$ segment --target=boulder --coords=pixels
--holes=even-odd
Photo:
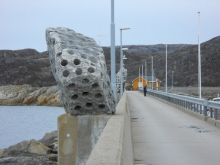
[[[57,141],[58,134],[57,131],[53,131],[49,133],[46,133],[43,138],[38,141],[48,146],[52,145],[53,143]]]
[[[9,157],[0,159],[0,164],[3,165],[57,165],[56,160],[57,162],[57,157],[54,157],[54,155],[49,155],[51,156],[40,156],[36,158],[32,157],[24,157],[26,156],[18,157]]]
[[[3,155],[2,153],[1,157],[7,157],[24,156],[33,156],[35,154],[47,154],[51,153],[51,149],[45,145],[33,139],[31,140],[23,141],[15,145],[11,146],[3,151]]]

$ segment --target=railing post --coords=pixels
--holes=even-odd
[[[205,99],[204,102],[204,116],[207,116],[207,112],[208,100]],[[200,111],[201,111],[201,110],[200,109]]]
[[[211,107],[210,110],[210,118],[213,118],[212,113],[213,113],[213,109]]]
[[[216,109],[214,109],[215,115],[215,120],[219,119],[218,118],[218,110]]]

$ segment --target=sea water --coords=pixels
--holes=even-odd
[[[10,146],[18,143],[25,140],[32,140],[30,139],[40,140],[45,134],[57,129],[57,117],[62,114],[66,114],[63,107],[56,107],[34,106],[0,106],[0,149],[9,147]]]

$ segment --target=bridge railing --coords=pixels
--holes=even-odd
[[[169,93],[164,92],[160,91],[152,90],[153,89],[148,89],[147,94],[151,95],[172,103],[180,106],[187,109],[204,115],[205,116],[207,116],[207,112],[209,113],[208,116],[210,116],[212,118],[214,117],[215,120],[218,120],[218,115],[220,115],[218,110],[220,110],[220,102],[214,101],[209,101],[206,99],[201,99],[193,97],[181,95]],[[143,90],[139,90],[142,92],[143,92]]]

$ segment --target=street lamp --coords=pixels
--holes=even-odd
[[[201,62],[200,47],[200,12],[198,12],[198,93],[200,100],[201,98]]]
[[[152,91],[153,89],[153,55],[152,57]]]
[[[121,49],[120,54],[121,62],[120,60],[121,68],[121,86],[120,91],[121,89],[120,93],[121,91],[121,98],[123,94],[123,78],[122,73],[123,61],[123,57],[122,53],[123,55],[122,50],[122,30],[127,30],[131,28],[127,27],[122,27],[121,26],[120,31],[121,44],[120,51]]]
[[[167,92],[167,44],[166,46],[166,94]]]
[[[173,75],[174,71],[172,71],[172,90],[173,88]]]
[[[116,95],[116,87],[115,72],[115,30],[114,15],[114,0],[111,0],[111,26],[110,24],[111,28],[111,83],[114,95],[116,100],[117,100]]]

